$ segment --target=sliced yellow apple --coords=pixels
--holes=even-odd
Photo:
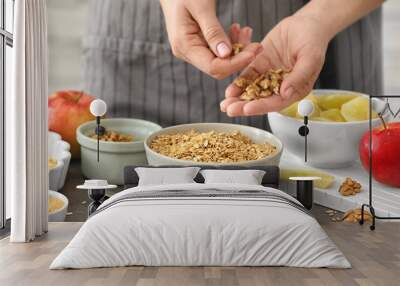
[[[281,114],[291,117],[296,117],[298,106],[298,102],[296,102],[294,103],[288,107],[282,110],[281,113]]]
[[[341,113],[347,122],[358,121],[368,120],[369,118],[369,102],[367,98],[363,97],[360,96],[353,99],[342,105],[341,109]],[[376,118],[377,116],[376,112],[372,112],[372,118]]]
[[[328,109],[330,110],[323,111],[320,113],[320,117],[325,119],[329,121],[340,122],[344,122],[346,121],[342,115],[339,109]]]
[[[310,121],[318,121],[329,122],[333,122],[333,121],[326,118],[319,116],[315,116],[317,117],[312,117],[311,116]]]
[[[313,169],[281,169],[280,171],[280,175],[281,179],[285,180],[289,180],[290,177],[302,177],[306,176],[319,177],[322,179],[314,181],[314,187],[322,189],[326,189],[330,188],[333,184],[335,180],[335,177],[325,172]]]
[[[340,109],[344,103],[345,103],[359,96],[355,95],[357,94],[332,94],[328,95],[323,95],[318,97],[318,104],[323,110],[336,109]]]

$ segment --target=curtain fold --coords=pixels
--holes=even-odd
[[[10,242],[28,242],[47,231],[48,220],[47,207],[48,186],[47,153],[48,144],[47,105],[48,84],[47,63],[47,23],[46,0],[20,0],[15,2],[15,15],[14,50],[13,91],[10,98],[6,98],[6,148],[7,152],[6,157],[7,170],[6,175],[6,187],[11,189],[11,231]]]

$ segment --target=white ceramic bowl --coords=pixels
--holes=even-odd
[[[152,122],[138,119],[121,118],[101,119],[101,125],[114,131],[124,134],[129,134],[133,136],[133,142],[111,142],[99,141],[100,159],[99,163],[97,160],[97,140],[88,136],[88,134],[93,134],[96,126],[95,120],[80,125],[77,131],[77,140],[81,147],[81,166],[83,174],[88,178],[93,179],[102,179],[107,180],[110,184],[123,185],[123,175],[124,167],[128,165],[147,165],[146,156],[144,150],[144,141],[146,137],[152,133],[161,129],[161,126]]]
[[[359,154],[358,150],[359,142],[362,136],[369,128],[369,120],[364,121],[350,122],[341,122],[343,123],[333,122],[309,121],[308,125],[310,132],[308,136],[308,164],[315,167],[324,168],[338,168],[349,165],[358,160]],[[293,154],[300,160],[304,162],[304,137],[300,136],[298,130],[303,124],[303,120],[292,118],[279,113],[275,112],[268,114],[269,122],[272,132],[281,139],[287,151]],[[313,94],[317,96],[321,96],[334,93],[337,94],[355,94],[367,97],[367,95],[348,91],[338,90],[314,90]],[[373,127],[380,125],[380,118],[372,120]]]
[[[253,127],[243,125],[219,123],[194,123],[192,124],[186,124],[169,127],[154,133],[145,140],[145,149],[147,158],[149,165],[159,166],[162,165],[200,165],[204,166],[211,165],[224,165],[247,166],[252,166],[279,165],[281,155],[283,148],[281,141],[275,136],[269,132]],[[265,143],[267,142],[277,147],[277,151],[273,154],[258,160],[246,161],[234,163],[202,163],[191,161],[172,158],[158,153],[150,148],[150,144],[155,137],[162,134],[175,134],[189,131],[194,130],[201,132],[208,132],[212,131],[221,132],[229,132],[238,131],[247,136],[255,143]]]
[[[48,221],[51,222],[61,222],[65,221],[65,219],[68,207],[68,198],[64,195],[58,192],[57,192],[50,190],[49,191],[49,198],[52,197],[53,197],[60,200],[64,203],[62,208],[58,209],[57,210],[53,212],[48,214]]]
[[[48,134],[48,157],[52,158],[57,160],[57,165],[54,169],[49,169],[49,188],[56,191],[60,190],[64,186],[69,166],[71,158],[70,147],[69,143],[62,140],[60,135],[57,133],[49,131]]]

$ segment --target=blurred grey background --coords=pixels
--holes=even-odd
[[[81,89],[82,85],[82,70],[81,55],[82,51],[81,38],[84,33],[87,19],[86,19],[88,0],[47,0],[48,22],[49,65],[49,93],[59,90],[72,89]]]
[[[81,38],[85,29],[87,8],[88,0],[48,0],[48,13],[49,51],[50,55],[49,62],[49,92],[66,89],[82,89],[82,79],[81,44]],[[384,90],[385,94],[400,94],[400,38],[398,37],[400,29],[400,1],[392,0],[386,1],[383,7],[383,22],[384,80]]]

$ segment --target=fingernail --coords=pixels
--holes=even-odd
[[[230,55],[231,51],[229,47],[223,42],[222,42],[217,45],[217,51],[220,57],[226,57]]]
[[[287,88],[283,94],[282,93],[282,97],[285,99],[288,99],[292,97],[294,93],[294,91],[293,87],[288,87],[290,88]]]
[[[224,102],[222,101],[220,104],[220,108],[221,112],[225,112],[226,110]]]

